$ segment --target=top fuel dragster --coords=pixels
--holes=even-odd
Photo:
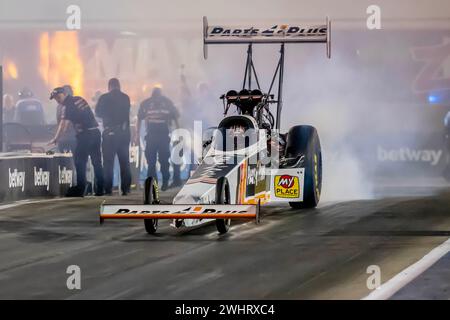
[[[154,177],[148,177],[145,182],[143,205],[111,205],[103,204],[100,211],[100,221],[107,219],[144,219],[145,230],[149,233],[156,233],[159,219],[172,219],[175,228],[192,227],[215,221],[219,233],[225,233],[229,230],[231,219],[254,219],[259,222],[260,206],[270,202],[288,202],[292,208],[309,208],[317,206],[320,197],[322,181],[322,156],[318,133],[314,127],[307,125],[296,125],[286,133],[279,133],[282,102],[285,44],[290,43],[326,43],[328,59],[330,55],[330,40],[331,24],[327,18],[325,25],[313,26],[285,25],[277,25],[266,28],[254,27],[241,27],[209,26],[206,17],[203,18],[203,29],[204,55],[207,59],[207,46],[211,44],[222,44],[239,43],[248,45],[247,56],[243,85],[240,90],[231,90],[221,96],[224,107],[224,115],[211,139],[204,144],[207,149],[203,158],[198,167],[175,197],[172,204],[160,204],[158,187]],[[280,57],[268,91],[263,94],[253,62],[253,45],[262,43],[280,44]],[[272,90],[276,81],[278,86],[277,95],[273,94]],[[238,114],[228,115],[230,108],[235,108]],[[272,105],[276,108],[275,117],[272,112]]]

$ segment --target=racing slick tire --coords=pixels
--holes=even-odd
[[[297,163],[298,167],[304,167],[305,169],[303,193],[303,202],[289,202],[290,206],[295,209],[310,208],[316,207],[319,202],[322,184],[322,157],[319,137],[317,131],[313,126],[305,125],[299,125],[291,128],[287,134],[287,138],[285,156],[288,158],[293,158],[301,156],[304,156],[304,160]]]
[[[218,204],[229,204],[230,202],[230,189],[228,181],[226,177],[221,177],[217,180],[216,187],[216,199],[215,203]],[[216,219],[216,225],[217,229],[220,234],[224,234],[228,232],[231,223],[231,219]]]
[[[155,204],[159,203],[159,195],[158,188],[156,180],[152,177],[148,177],[145,181],[144,190],[144,201],[143,199],[144,204]],[[144,219],[144,223],[145,229],[148,234],[152,234],[156,233],[158,226],[158,219]]]

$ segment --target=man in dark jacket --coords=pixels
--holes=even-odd
[[[69,95],[67,91],[62,87],[58,87],[53,90],[49,99],[55,99],[57,103],[63,106],[61,112],[61,119],[55,137],[51,140],[49,144],[57,144],[71,122],[76,133],[76,147],[73,154],[76,169],[77,183],[76,187],[70,190],[68,196],[84,196],[86,184],[86,171],[87,161],[90,156],[94,169],[96,186],[95,195],[99,196],[103,195],[103,172],[101,154],[101,135],[98,128],[98,124],[89,105],[82,97]]]
[[[115,156],[117,155],[120,167],[121,185],[122,195],[126,195],[130,192],[131,178],[131,173],[129,156],[130,134],[130,100],[128,96],[120,90],[120,83],[118,79],[113,78],[108,81],[108,88],[109,92],[100,96],[96,108],[96,116],[102,119],[104,128],[103,135],[103,141],[102,145],[105,186],[105,193],[109,195],[112,194],[113,178],[114,164]]]
[[[146,124],[146,143],[145,154],[148,165],[148,176],[157,178],[156,167],[156,162],[159,160],[163,182],[161,188],[162,192],[167,189],[170,176],[169,170],[170,146],[170,127],[173,123],[177,128],[179,115],[178,111],[171,100],[163,95],[160,88],[153,88],[152,96],[141,103],[138,113],[137,132],[139,137],[141,122],[144,120]]]
[[[76,143],[75,132],[71,123],[70,123],[64,134],[60,138],[57,144],[58,151],[62,153],[69,152],[73,153],[76,147]],[[62,111],[64,108],[64,106],[58,103],[56,111],[56,118],[58,126],[61,120]],[[65,91],[68,95],[73,96],[73,88],[69,85],[64,85],[63,87]]]

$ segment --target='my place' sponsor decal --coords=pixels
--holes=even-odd
[[[58,181],[60,185],[67,184],[71,186],[72,186],[73,176],[73,170],[69,170],[65,167],[62,167],[58,166]]]
[[[300,192],[299,179],[297,176],[287,175],[276,175],[274,180],[275,196],[281,198],[298,198]]]
[[[413,149],[408,147],[404,147],[393,149],[386,149],[378,146],[377,152],[377,156],[378,160],[384,162],[388,161],[393,162],[421,162],[430,164],[432,166],[436,166],[439,162],[442,156],[443,150],[423,149]]]
[[[41,169],[40,167],[38,171],[36,167],[34,167],[34,186],[40,187],[42,186],[46,187],[47,192],[49,190],[50,180],[50,172],[48,171],[43,171],[42,167]]]
[[[25,172],[23,171],[19,171],[16,169],[15,168],[12,172],[10,168],[8,168],[9,176],[9,188],[20,188],[23,193],[25,186]]]

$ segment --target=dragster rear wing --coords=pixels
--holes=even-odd
[[[326,43],[326,49],[327,57],[331,58],[331,22],[327,16],[325,25],[304,26],[283,24],[263,27],[249,26],[244,27],[234,26],[208,26],[207,17],[203,16],[203,46],[204,58],[207,59],[207,45],[212,44],[234,44],[239,43],[243,44],[262,43]]]
[[[233,205],[227,204],[223,205],[219,204],[217,205],[213,204],[203,205],[199,204],[189,205],[167,205],[155,204],[149,205],[107,204],[102,204],[100,210],[100,224],[106,219],[253,219],[258,223],[260,219],[259,210],[259,204],[253,205],[245,205],[239,204]]]

